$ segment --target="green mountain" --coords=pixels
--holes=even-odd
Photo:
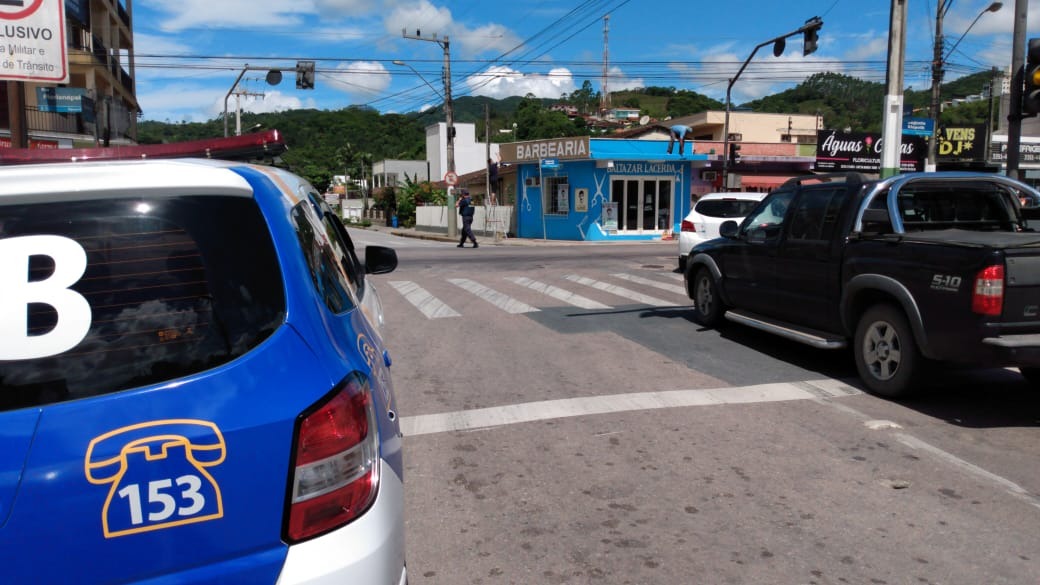
[[[348,173],[360,177],[373,161],[388,159],[414,159],[424,157],[426,126],[444,120],[443,108],[405,114],[382,114],[368,107],[354,106],[339,110],[299,110],[262,114],[243,113],[242,128],[278,128],[283,134],[290,149],[281,157],[287,167],[310,180],[319,189],[328,185],[333,175]],[[885,89],[882,83],[870,82],[835,73],[821,73],[788,90],[734,107],[758,112],[822,114],[825,128],[850,128],[856,131],[880,132]],[[483,136],[486,109],[492,142],[513,140],[513,122],[517,123],[516,139],[523,140],[590,134],[583,118],[569,119],[564,113],[550,110],[552,104],[564,103],[585,111],[594,110],[600,100],[587,81],[581,89],[555,100],[515,96],[501,100],[470,95],[453,100],[455,121],[476,124],[478,139]],[[726,104],[695,92],[660,86],[611,93],[611,103],[616,107],[633,107],[655,119],[688,115],[709,110],[723,110]],[[205,122],[176,124],[143,120],[138,127],[139,142],[147,144],[218,137],[224,134],[222,117]],[[946,108],[941,115],[942,124],[983,124],[989,112],[989,101],[981,100]],[[981,72],[943,85],[942,94],[945,100],[982,93],[990,81],[990,72]],[[903,102],[926,117],[931,92],[906,90]]]

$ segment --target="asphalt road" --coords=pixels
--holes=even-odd
[[[940,371],[919,398],[898,404],[862,393],[848,352],[813,350],[735,325],[707,331],[692,323],[675,264],[674,241],[623,245],[483,244],[476,250],[366,231],[355,232],[356,242],[396,246],[401,262],[395,273],[373,277],[383,301],[405,443],[408,564],[411,584],[899,583],[952,584],[1040,583],[1040,396],[1010,370]]]

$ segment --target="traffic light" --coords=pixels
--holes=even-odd
[[[729,151],[728,156],[730,165],[734,165],[740,162],[740,157],[739,152],[741,148],[740,144],[731,143],[729,146]]]
[[[1031,115],[1040,114],[1040,38],[1033,38],[1028,41],[1027,59],[1024,70],[1024,85],[1022,97],[1022,110],[1024,114]]]
[[[296,68],[296,85],[297,89],[314,89],[315,83],[315,61],[298,61]]]
[[[818,17],[814,17],[807,20],[803,28],[803,56],[807,56],[816,51],[818,42],[818,32],[824,22]]]

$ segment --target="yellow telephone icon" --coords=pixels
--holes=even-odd
[[[218,427],[212,422],[194,419],[167,419],[135,424],[110,431],[91,440],[86,451],[84,473],[89,482],[96,485],[111,484],[101,513],[104,536],[109,538],[163,529],[221,518],[224,514],[219,486],[207,469],[221,464],[226,459],[226,444]]]

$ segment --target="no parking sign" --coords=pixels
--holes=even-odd
[[[68,83],[69,77],[65,32],[64,0],[0,0],[0,80],[63,83]]]

